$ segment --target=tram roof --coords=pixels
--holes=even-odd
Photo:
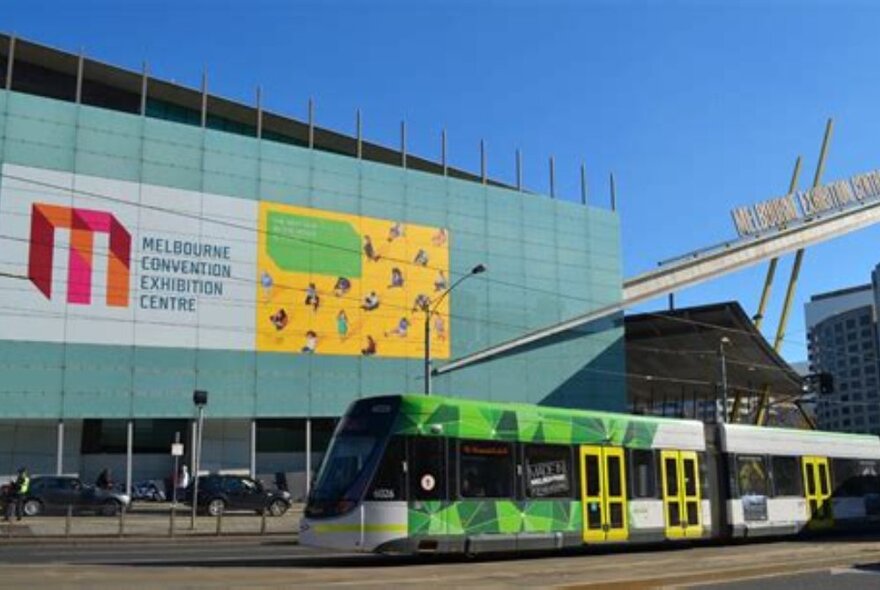
[[[635,448],[672,448],[702,450],[706,447],[702,422],[667,418],[555,407],[518,403],[486,401],[455,397],[408,394],[401,396],[401,407],[394,429],[395,434],[413,434],[487,440],[566,444],[609,444]]]

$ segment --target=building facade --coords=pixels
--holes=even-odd
[[[878,383],[878,350],[876,300],[876,270],[875,283],[814,295],[806,305],[806,318],[810,371],[814,373],[830,373],[833,378],[834,392],[816,396],[816,414],[819,427],[826,430],[880,434],[880,387]]]
[[[430,309],[431,359],[437,364],[619,300],[621,293],[619,219],[614,211],[548,198],[272,113],[30,43],[0,37],[0,266],[0,474],[26,463],[33,472],[79,473],[88,479],[106,465],[128,478],[159,477],[170,470],[169,446],[175,436],[192,441],[193,390],[209,391],[203,469],[302,472],[327,441],[336,419],[353,399],[374,395],[424,390],[425,319]],[[611,410],[625,409],[623,331],[618,318],[541,346],[435,378],[433,388],[439,394]],[[466,279],[446,298],[443,291],[482,263],[489,271]]]

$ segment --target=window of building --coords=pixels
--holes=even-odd
[[[652,498],[656,497],[656,463],[654,451],[648,450],[632,449],[629,454],[630,462],[629,466],[631,483],[631,497],[636,498]]]
[[[797,457],[791,457],[773,456],[771,460],[773,472],[773,479],[775,491],[775,496],[802,496],[802,477],[799,461]]]
[[[868,315],[864,315],[859,318],[859,324],[863,326],[869,326],[871,322],[871,317]]]
[[[306,452],[306,418],[268,418],[257,420],[256,443],[256,449],[258,453],[289,453]],[[324,452],[328,447],[338,420],[334,418],[311,418],[311,448],[314,453]]]
[[[764,496],[768,496],[768,480],[765,459],[763,456],[750,455],[738,455],[736,458],[736,466],[735,473],[737,488],[740,496],[757,495]]]
[[[556,498],[571,497],[573,487],[572,483],[571,450],[570,446],[546,445],[524,445],[524,464],[525,490],[526,498]]]
[[[187,419],[139,419],[134,421],[133,453],[168,454],[177,434],[180,433],[180,441],[187,442],[188,423]],[[87,419],[83,421],[83,430],[81,442],[81,453],[86,454],[125,454],[127,450],[127,420]]]
[[[508,498],[513,496],[513,460],[512,445],[508,443],[488,441],[466,441],[459,442],[459,468],[461,496],[465,498]]]
[[[856,327],[856,323],[855,319],[850,318],[852,319],[847,319],[845,323],[847,329],[853,329]]]

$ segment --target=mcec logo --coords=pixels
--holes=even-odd
[[[114,307],[129,307],[131,235],[113,214],[108,212],[38,203],[33,203],[32,210],[29,246],[28,278],[47,299],[52,299],[53,260],[56,229],[70,230],[70,240],[67,285],[67,304],[91,305],[94,236],[96,232],[109,234],[109,248],[107,272],[106,305]]]

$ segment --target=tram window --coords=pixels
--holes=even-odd
[[[409,495],[410,500],[446,500],[446,490],[445,439],[437,437],[411,437],[409,441],[408,457]]]
[[[608,496],[617,497],[622,496],[621,475],[621,458],[618,456],[608,456],[606,460],[608,472],[607,478],[608,484]]]
[[[466,440],[459,443],[459,468],[461,496],[465,498],[508,498],[513,496],[513,446],[508,443],[488,441],[470,441]]]
[[[404,439],[395,435],[389,440],[367,497],[370,501],[398,501],[405,500],[405,473],[403,468],[404,456]]]
[[[765,460],[763,456],[747,455],[738,455],[736,458],[736,478],[740,497],[749,495],[768,496],[768,480]]]
[[[774,494],[776,497],[785,496],[802,496],[802,478],[798,458],[794,457],[775,456],[771,458],[771,462],[774,486]]]
[[[666,496],[677,496],[679,492],[678,481],[678,460],[674,457],[666,457],[665,461]]]
[[[829,494],[828,483],[828,476],[827,465],[824,463],[820,463],[819,466],[820,491],[823,496],[827,496]]]
[[[527,498],[552,498],[571,497],[572,488],[571,463],[571,449],[567,446],[541,445],[524,445],[524,464],[525,490]]]
[[[590,497],[596,497],[600,495],[599,462],[598,456],[594,455],[587,455],[585,458],[585,467],[586,471],[585,475],[586,487],[585,496]]]
[[[709,482],[709,467],[706,452],[697,452],[697,458],[699,471],[700,493],[700,498],[706,498],[710,497]]]
[[[695,496],[697,492],[697,488],[696,471],[693,458],[684,458],[682,467],[684,472],[685,495],[689,497]]]
[[[634,498],[652,498],[656,497],[655,464],[654,453],[650,450],[640,450],[634,449],[630,451],[630,469],[632,486],[631,495]]]
[[[869,494],[880,493],[880,466],[877,461],[867,460],[833,459],[831,467],[834,478],[834,497],[859,497]]]

